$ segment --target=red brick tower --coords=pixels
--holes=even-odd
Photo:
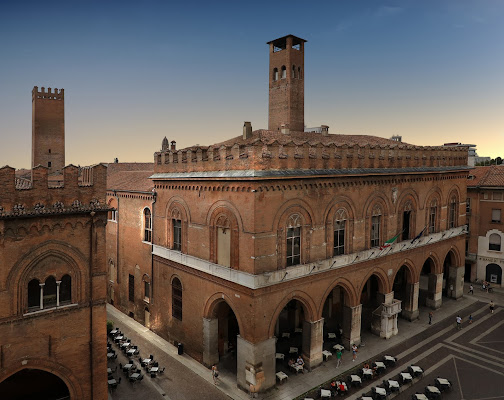
[[[42,165],[49,168],[49,173],[62,170],[65,165],[65,134],[64,111],[64,89],[54,89],[54,93],[50,87],[46,91],[43,86],[39,92],[37,85],[32,89],[32,167]]]
[[[292,35],[288,35],[281,38],[268,42],[270,46],[269,99],[269,130],[283,130],[286,134],[289,130],[304,132],[304,46],[305,40]]]

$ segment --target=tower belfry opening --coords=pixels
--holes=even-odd
[[[300,38],[292,35],[288,35],[269,42],[270,48],[269,110],[269,120],[268,129],[270,130],[287,132],[291,131],[304,132],[304,44],[306,40]]]

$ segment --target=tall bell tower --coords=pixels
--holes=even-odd
[[[269,42],[268,43],[270,47],[269,80],[269,118],[268,129],[271,130],[293,131],[304,132],[304,44],[306,40],[300,38],[292,35],[288,35]]]
[[[65,131],[64,108],[64,89],[45,89],[43,86],[40,91],[36,85],[32,91],[32,168],[38,165],[42,165],[49,168],[49,173],[62,170],[65,165]]]

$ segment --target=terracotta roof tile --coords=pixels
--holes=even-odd
[[[369,145],[402,145],[409,146],[409,143],[400,142],[380,137],[368,135],[355,135],[329,134],[325,136],[320,133],[314,132],[296,132],[292,131],[287,134],[282,133],[278,131],[260,130],[255,130],[250,138],[246,139],[240,136],[209,146],[192,146],[186,149],[211,147],[216,148],[223,146],[229,147],[235,144],[241,145],[261,143],[264,144],[271,144],[276,143],[279,145],[283,145],[291,143],[297,146],[305,144],[314,145],[320,144],[325,145],[345,145],[352,146],[357,144],[362,146]]]
[[[470,172],[468,183],[468,187],[480,187],[485,186],[504,187],[504,165],[493,165],[491,166],[477,167]]]
[[[110,190],[135,191],[151,191],[153,187],[153,183],[149,178],[153,173],[153,163],[116,163],[112,164],[108,164],[107,177],[107,189]]]

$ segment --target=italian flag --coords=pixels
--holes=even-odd
[[[385,242],[383,246],[380,247],[380,250],[382,250],[391,246],[398,238],[401,235],[402,231],[395,236]]]

